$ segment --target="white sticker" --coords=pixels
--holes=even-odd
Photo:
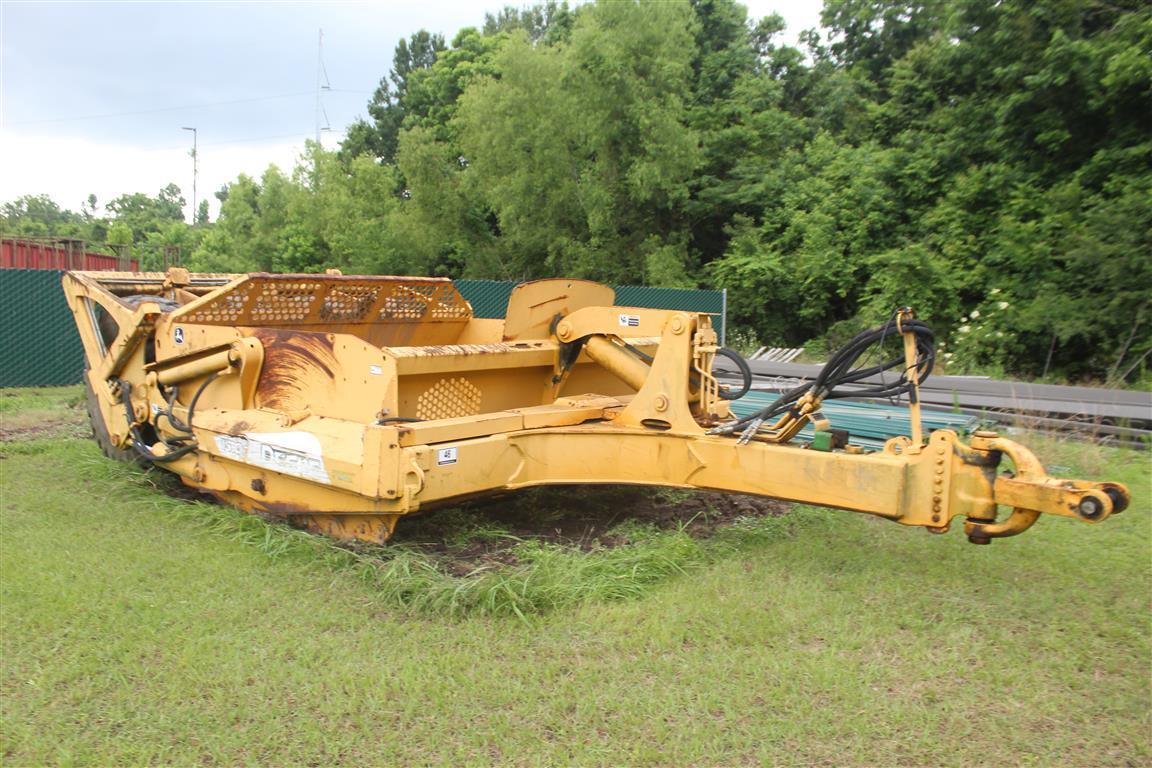
[[[378,365],[371,365],[369,369],[371,375],[383,375],[383,367]]]
[[[176,344],[183,344],[185,340],[184,329],[181,327],[175,327],[173,331],[173,339]]]
[[[216,436],[215,441],[220,454],[230,459],[318,482],[329,483],[329,478],[322,459],[322,452],[318,438],[313,434],[305,432],[286,432],[282,433],[251,433],[240,436]]]
[[[620,314],[618,317],[619,325],[622,327],[640,327],[640,317],[636,315]]]
[[[437,449],[437,465],[440,466],[449,465],[457,463],[457,447],[449,447],[445,448]]]

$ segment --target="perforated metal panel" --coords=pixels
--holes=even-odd
[[[380,320],[453,320],[471,317],[464,300],[451,283],[436,284],[396,285],[392,294],[386,297],[378,316]]]
[[[353,322],[361,319],[371,310],[378,298],[379,288],[375,286],[362,286],[350,285],[332,289],[320,309],[320,319],[326,322]]]
[[[314,304],[323,287],[323,283],[304,281],[282,282],[264,283],[249,283],[248,297],[255,297],[246,306],[248,315],[241,324],[248,325],[281,324],[285,323],[300,324],[308,319]],[[194,322],[191,315],[185,319]]]
[[[465,378],[444,378],[428,389],[417,398],[416,418],[431,420],[475,415],[480,413],[481,399],[481,391]]]
[[[189,305],[175,315],[185,322],[221,325],[264,326],[289,325],[293,326],[334,323],[363,324],[377,322],[462,322],[472,317],[468,305],[449,280],[434,278],[423,278],[266,275],[251,275],[225,292]]]

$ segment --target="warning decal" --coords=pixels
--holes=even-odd
[[[622,327],[640,327],[640,317],[636,315],[621,314],[618,316],[619,320],[619,325]]]

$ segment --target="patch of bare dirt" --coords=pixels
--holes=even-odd
[[[71,408],[64,410],[25,412],[0,416],[0,442],[14,442],[59,437],[80,437],[89,435],[86,413],[82,409]]]
[[[455,509],[433,510],[401,519],[391,541],[417,547],[438,557],[454,575],[462,575],[484,565],[513,564],[516,560],[514,548],[522,540],[535,540],[583,550],[617,547],[631,543],[629,529],[631,525],[668,530],[681,529],[695,538],[707,538],[741,518],[779,516],[792,509],[789,503],[749,495],[636,486],[592,485],[535,489],[474,501]]]

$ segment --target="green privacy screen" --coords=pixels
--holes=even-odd
[[[62,271],[3,269],[0,273],[0,387],[43,386],[75,384],[81,381],[84,363],[82,347],[61,287]],[[723,291],[717,291],[618,286],[616,290],[616,305],[715,313],[717,329],[723,339],[725,306]],[[516,283],[512,282],[480,280],[456,280],[455,284],[479,318],[499,318],[504,316],[509,296]]]
[[[84,364],[84,355],[73,317],[65,299],[61,285],[63,272],[55,270],[0,269],[0,387],[40,386],[73,384],[81,382]]]

